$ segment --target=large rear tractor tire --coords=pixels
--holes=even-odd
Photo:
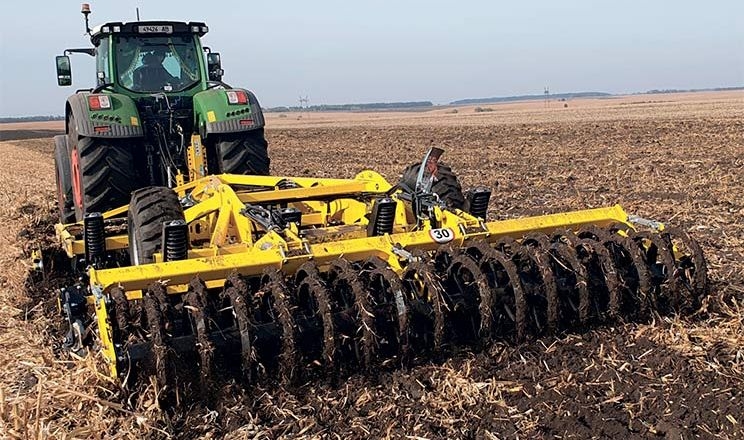
[[[211,135],[217,137],[214,145],[218,172],[223,174],[258,175],[269,175],[270,159],[268,153],[268,144],[265,138],[263,127],[255,130],[219,135]]]
[[[83,220],[85,213],[98,212],[104,212],[125,205],[129,200],[131,192],[138,187],[138,175],[135,168],[133,150],[130,140],[118,139],[93,138],[82,136],[78,136],[74,120],[71,116],[68,131],[68,145],[70,152],[71,175],[75,213],[77,221]]]
[[[164,187],[146,187],[132,193],[128,212],[128,233],[130,248],[130,260],[132,265],[148,264],[153,262],[153,254],[160,251],[162,246],[162,235],[163,223],[172,221],[185,219],[183,209],[176,193],[171,189]]]
[[[65,135],[59,135],[54,137],[54,155],[56,175],[56,181],[59,219],[62,224],[66,224],[75,222],[75,215],[71,174],[70,159]]]
[[[463,193],[462,187],[456,175],[452,170],[450,166],[440,163],[438,166],[438,174],[432,186],[432,190],[451,208],[464,209],[465,205],[465,197]],[[415,189],[416,181],[421,164],[416,162],[405,168],[399,181],[399,185],[407,187],[411,189]]]

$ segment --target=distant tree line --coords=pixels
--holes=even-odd
[[[0,117],[0,123],[28,122],[54,121],[59,120],[63,120],[66,118],[63,116],[56,116],[49,115],[45,116],[34,116],[12,117]]]
[[[694,92],[717,91],[729,91],[744,90],[744,86],[737,86],[733,87],[721,87],[715,88],[693,89],[654,89],[644,92],[646,94],[654,94],[677,93]]]
[[[479,98],[464,99],[450,102],[450,105],[463,105],[480,104],[506,102],[517,101],[540,100],[544,100],[546,96],[543,94],[535,94],[533,95],[522,95],[501,97]],[[576,98],[597,97],[602,97],[611,96],[611,93],[597,92],[574,92],[572,93],[549,94],[550,99],[556,99],[563,100]]]
[[[352,104],[343,104],[335,105],[327,104],[313,105],[305,107],[293,106],[285,106],[263,109],[267,112],[287,112],[308,111],[312,112],[316,111],[320,112],[333,111],[356,111],[379,110],[408,109],[415,109],[420,108],[433,107],[432,101],[414,101],[412,102],[386,102],[374,103]]]

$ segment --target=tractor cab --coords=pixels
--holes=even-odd
[[[200,38],[207,33],[208,27],[202,22],[140,21],[131,23],[111,22],[97,26],[89,32],[93,48],[79,49],[67,49],[64,55],[57,57],[58,83],[63,86],[71,84],[72,77],[68,53],[84,53],[95,56],[97,87],[131,95],[161,93],[176,94],[183,93],[191,95],[208,87],[208,82],[219,83],[223,77],[219,54],[202,47]]]
[[[192,90],[200,91],[206,89],[208,78],[200,38],[209,30],[204,23],[162,22],[135,22],[133,23],[107,23],[96,27],[91,34],[91,40],[96,49],[96,70],[98,86],[110,85],[124,93],[187,93]]]

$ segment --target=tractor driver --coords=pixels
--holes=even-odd
[[[151,52],[144,55],[143,60],[143,65],[136,69],[133,73],[133,81],[135,90],[146,91],[161,91],[166,84],[173,84],[177,79],[167,71],[163,65],[166,55],[166,49],[163,47],[155,47]]]

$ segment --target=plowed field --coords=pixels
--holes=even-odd
[[[489,216],[495,220],[621,203],[628,212],[671,223],[689,232],[704,248],[712,284],[710,296],[694,316],[668,318],[546,338],[515,346],[497,342],[480,353],[463,351],[440,363],[428,363],[406,370],[381,371],[371,376],[354,375],[337,383],[312,383],[291,388],[244,390],[228,385],[220,391],[220,403],[212,406],[195,404],[175,412],[159,409],[154,394],[145,392],[130,400],[106,377],[96,357],[78,361],[59,351],[58,319],[48,297],[29,276],[31,248],[52,249],[56,202],[51,138],[29,138],[63,129],[59,123],[0,127],[0,223],[0,430],[0,437],[13,438],[529,438],[744,438],[744,132],[744,92],[653,95],[552,104],[535,103],[482,106],[494,110],[480,113],[469,107],[413,113],[303,114],[269,115],[267,130],[274,174],[349,177],[368,167],[394,181],[405,166],[421,157],[430,145],[446,148],[444,159],[458,173],[464,186],[487,185],[494,189]]]

